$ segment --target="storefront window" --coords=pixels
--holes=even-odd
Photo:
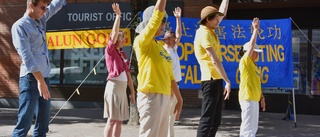
[[[50,83],[52,84],[61,84],[78,85],[87,77],[83,84],[90,85],[106,85],[106,79],[108,75],[105,61],[104,52],[105,48],[74,48],[76,49],[54,50],[49,50],[50,62],[51,62]],[[126,46],[122,48],[126,54],[128,59],[130,59],[132,50],[132,46]],[[62,61],[63,67],[62,71],[61,68],[60,61],[61,56],[65,60]],[[60,77],[64,78],[60,83]],[[61,50],[65,54],[61,55]],[[61,70],[64,74],[60,74]],[[95,66],[95,71],[92,70]],[[98,61],[100,63],[97,65]]]
[[[81,49],[67,49],[63,50],[64,54],[62,58],[65,59],[62,61],[63,65],[63,71],[60,64],[61,50],[50,50],[49,53],[51,65],[50,80],[50,84],[79,84],[87,77],[87,79],[82,84],[99,85],[103,85],[106,83],[107,71],[104,57],[96,67],[96,65],[101,58],[103,57],[104,53],[104,48],[85,48]],[[62,81],[60,82],[60,77],[62,77]],[[92,71],[94,67],[95,67],[95,71]],[[62,70],[63,74],[60,73]]]
[[[306,93],[307,89],[307,74],[307,61],[308,55],[307,51],[308,51],[307,47],[308,41],[307,36],[308,38],[308,31],[306,30],[292,30],[292,48],[294,73],[292,74],[294,74],[293,79],[294,77],[294,86],[297,94],[308,94]]]
[[[60,62],[61,50],[49,50],[49,57],[51,69],[50,76],[50,84],[60,84]]]
[[[312,82],[311,87],[311,95],[320,95],[320,55],[319,51],[320,47],[320,29],[316,29],[312,30],[312,65],[311,82]]]
[[[105,84],[107,75],[107,71],[106,66],[105,59],[103,58],[100,63],[96,66],[99,60],[103,57],[104,53],[104,48],[84,48],[80,49],[75,49],[65,50],[64,53],[64,70],[63,68],[64,75],[63,80],[63,84],[79,84],[88,76],[88,77],[83,83],[84,84],[97,85],[101,85]],[[92,72],[89,76],[88,75],[93,69],[95,66],[95,71]]]

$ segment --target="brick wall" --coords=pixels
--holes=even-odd
[[[198,95],[198,90],[183,90],[179,91],[181,92],[181,96],[182,96],[184,104],[183,102],[183,105],[185,107],[201,107],[201,100]]]
[[[210,0],[183,0],[184,8],[183,6],[182,12],[183,10],[183,15],[186,17],[196,18],[200,18],[200,13],[202,8],[206,7],[204,6],[212,5],[212,1]]]
[[[0,3],[0,97],[6,97],[8,98],[17,97],[18,93],[18,86],[19,70],[20,60],[12,44],[12,42],[10,30],[13,23],[22,16],[25,11],[25,1],[17,0],[4,0],[6,1],[1,0]]]

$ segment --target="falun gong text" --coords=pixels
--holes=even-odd
[[[108,42],[110,37],[111,29],[101,29],[97,30],[85,30],[71,31],[51,32],[47,32],[46,35],[47,39],[48,49],[52,50],[55,49],[64,49],[85,48],[104,48]],[[125,32],[125,37],[126,41],[124,45],[124,46],[128,46],[132,44],[131,43],[130,30],[126,28],[125,29],[121,29]]]
[[[259,53],[259,57],[255,60],[261,72],[261,82],[263,87],[291,87],[293,84],[292,56],[291,41],[291,24],[289,19],[281,19],[277,20],[265,20],[261,21],[257,43],[258,47],[264,51]],[[240,83],[239,72],[238,66],[241,58],[239,52],[244,43],[249,41],[252,33],[251,20],[227,20],[222,22],[216,30],[216,33],[220,39],[221,45],[221,54],[220,58],[228,76],[232,84],[232,88],[238,88],[238,84]],[[193,42],[196,29],[199,27],[196,20],[188,18],[182,18],[182,23],[183,35],[181,41],[178,45],[178,52],[180,59],[182,75],[182,80],[180,83],[180,88],[185,89],[200,89],[201,77],[200,67],[194,55],[194,47]],[[167,29],[174,30],[175,28],[175,22],[174,18],[169,17]],[[204,75],[210,75],[209,73]]]
[[[49,50],[53,50],[68,49],[64,51],[64,58],[67,65],[64,69],[75,68],[66,72],[77,76],[78,79],[74,78],[68,81],[69,82],[81,83],[82,79],[81,75],[76,74],[84,74],[89,73],[87,69],[92,70],[95,66],[94,73],[100,74],[94,78],[86,80],[87,85],[89,83],[102,84],[105,82],[105,78],[101,79],[100,77],[107,73],[105,61],[101,61],[98,65],[97,62],[104,56],[105,48],[110,38],[111,29],[100,29],[98,30],[83,30],[71,31],[51,32],[47,32],[47,42]],[[126,41],[124,46],[130,46],[131,44],[130,29],[120,29],[125,32],[125,36]],[[58,69],[55,64],[51,62],[52,69]]]
[[[259,53],[259,54],[258,58],[254,61],[269,62],[283,62],[285,58],[285,54],[283,45],[260,45],[257,47],[264,50],[264,52]],[[199,72],[200,66],[195,64],[193,65],[187,65],[181,64],[182,73],[182,77],[185,79],[181,82],[185,84],[189,83],[196,84],[200,84],[201,80]],[[223,64],[228,64],[224,62],[235,62],[239,63],[240,61],[239,50],[241,49],[242,45],[232,45],[224,46],[226,45],[221,45],[222,51],[224,51],[221,56]],[[194,54],[194,50],[193,45],[192,43],[179,43],[179,48],[181,48],[180,60],[184,60],[187,61],[189,56]],[[270,70],[269,70],[268,66],[259,66],[259,70],[261,71],[261,83],[263,84],[268,83]],[[238,85],[240,83],[239,70],[237,67],[236,74],[236,78],[235,80]],[[223,66],[227,66],[229,65],[225,65]]]

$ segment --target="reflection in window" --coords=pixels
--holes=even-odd
[[[60,84],[60,59],[61,53],[60,55],[61,51],[59,50],[49,50],[49,57],[51,69],[50,76],[50,84]]]
[[[292,55],[293,61],[293,67],[294,72],[293,74],[294,86],[297,94],[308,94],[306,93],[307,89],[307,71],[307,65],[306,67],[308,55],[307,52],[308,51],[307,48],[308,41],[306,37],[304,37],[308,35],[308,31],[306,30],[302,30],[302,32],[299,30],[292,30],[292,51],[293,57]]]
[[[320,47],[320,29],[315,29],[313,30],[312,31],[312,69],[311,78],[312,82],[311,95],[320,95],[320,55],[319,51]]]
[[[54,50],[49,50],[49,58],[51,66],[50,79],[50,84],[67,84],[77,85],[81,83],[88,76],[86,80],[83,84],[92,85],[106,85],[106,79],[108,74],[104,56],[103,58],[105,48],[84,48],[82,49],[76,49]],[[133,47],[129,46],[124,46],[123,50],[126,54],[128,59],[130,59],[130,53]],[[63,56],[64,60],[60,60],[62,50],[64,52]],[[64,78],[60,83],[60,77]],[[95,71],[91,72],[94,68],[95,66]],[[62,70],[63,74],[59,74]],[[62,63],[64,66],[59,65]],[[63,70],[60,68],[63,67]],[[102,59],[100,62],[101,57]],[[90,74],[88,77],[89,72]],[[100,61],[98,65],[97,64]]]
[[[100,63],[96,66],[99,60],[103,57],[104,53],[104,48],[85,48],[81,49],[75,49],[65,50],[64,55],[64,71],[63,84],[78,84],[82,83],[82,82],[93,69],[96,65],[95,72],[91,73],[83,84],[98,85],[103,85],[106,83],[107,73],[105,59],[103,58]]]

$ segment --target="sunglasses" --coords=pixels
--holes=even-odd
[[[44,11],[47,11],[47,7],[45,6],[41,6],[40,9]]]

